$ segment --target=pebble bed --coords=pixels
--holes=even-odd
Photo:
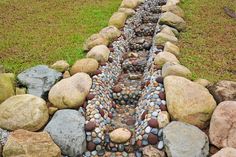
[[[159,115],[162,111],[166,111],[166,106],[163,82],[161,75],[161,70],[156,69],[152,69],[153,59],[157,52],[162,51],[156,48],[153,43],[153,37],[159,28],[156,28],[156,24],[160,15],[160,10],[158,6],[162,3],[158,0],[147,1],[147,0],[136,9],[136,14],[127,20],[123,31],[123,35],[110,45],[109,47],[111,51],[109,59],[109,62],[101,66],[97,72],[92,78],[93,84],[84,107],[86,110],[86,125],[85,127],[87,139],[87,149],[88,151],[83,154],[87,157],[94,156],[129,156],[133,153],[134,156],[142,156],[140,148],[149,144],[154,145],[159,149],[163,149],[164,144],[162,140],[162,129],[157,126],[157,120]],[[114,143],[110,140],[109,133],[119,127],[128,128],[132,133],[132,137],[126,143],[118,144]],[[130,52],[136,53],[137,57],[129,57]]]

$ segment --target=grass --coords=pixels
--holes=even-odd
[[[49,65],[58,60],[65,59],[71,64],[78,59],[84,57],[84,54],[82,49],[84,41],[92,34],[97,32],[103,27],[107,26],[108,21],[113,12],[115,12],[122,0],[46,0],[42,1],[36,0],[1,0],[0,3],[0,40],[0,64],[3,64],[8,72],[18,73],[27,68],[39,64],[47,64]]]
[[[185,19],[189,28],[185,32],[181,33],[180,42],[181,54],[180,58],[180,62],[187,67],[193,72],[193,79],[200,78],[204,78],[214,82],[225,79],[226,80],[231,80],[236,81],[236,20],[230,17],[224,13],[223,7],[226,6],[236,11],[236,0],[227,0],[223,1],[219,0],[185,0],[180,6],[185,12]]]

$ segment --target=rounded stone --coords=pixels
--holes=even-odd
[[[158,94],[160,99],[163,100],[167,99],[165,97],[165,93],[163,92],[161,92]]]
[[[158,142],[158,137],[155,135],[151,133],[149,133],[148,138],[148,142],[153,145],[157,144]]]
[[[132,134],[131,133],[128,129],[124,128],[119,128],[114,130],[109,134],[110,136],[110,138],[112,142],[120,144],[120,143],[124,143],[128,141],[131,137]]]
[[[148,125],[153,128],[158,128],[159,124],[158,126],[158,121],[155,119],[151,119],[148,121]]]
[[[122,90],[123,89],[119,86],[117,85],[112,88],[113,92],[118,93],[120,93]]]
[[[91,100],[96,96],[93,94],[88,94],[87,96],[87,100]]]
[[[96,127],[96,123],[92,121],[89,121],[85,126],[85,131],[93,131],[95,128]]]

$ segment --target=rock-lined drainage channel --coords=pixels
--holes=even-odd
[[[166,112],[166,106],[163,84],[163,80],[161,76],[161,70],[155,69],[153,65],[154,55],[163,50],[156,48],[153,42],[153,37],[159,29],[156,25],[161,12],[158,7],[160,3],[159,0],[147,1],[137,8],[135,15],[127,20],[126,24],[123,31],[123,36],[119,37],[117,41],[113,42],[110,46],[111,53],[109,57],[109,62],[101,66],[97,75],[92,77],[93,83],[90,93],[87,98],[86,111],[86,124],[85,128],[86,132],[87,148],[88,151],[84,153],[84,156],[130,156],[128,155],[142,156],[140,148],[149,145],[153,145],[159,149],[163,149],[162,132],[162,127],[164,127],[163,116],[169,116]]]

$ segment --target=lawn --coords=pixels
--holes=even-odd
[[[57,60],[66,59],[71,65],[77,59],[84,57],[84,54],[82,49],[84,40],[92,34],[97,32],[102,28],[106,26],[112,13],[116,11],[122,0],[43,0],[45,1],[37,0],[0,0],[0,64],[4,65],[7,71],[18,73],[27,68],[39,64],[51,64]]]
[[[236,81],[236,20],[230,17],[224,13],[223,7],[226,6],[236,11],[236,0],[224,0],[226,1],[218,0],[186,0],[179,6],[184,10],[186,15],[185,19],[188,25],[188,28],[186,32],[181,33],[180,41],[181,53],[180,59],[181,63],[190,69],[193,73],[193,79],[198,78],[205,78],[213,82],[224,79],[228,80],[232,80]]]

